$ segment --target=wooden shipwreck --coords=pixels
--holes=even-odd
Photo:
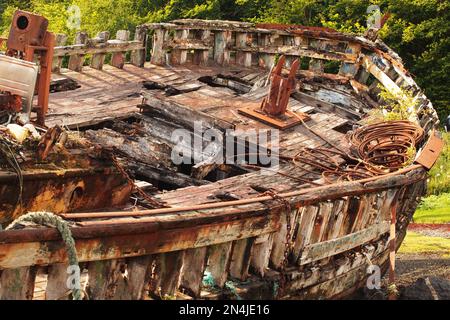
[[[322,28],[224,21],[179,20],[171,22],[138,26],[131,41],[129,31],[119,31],[113,41],[107,31],[92,39],[82,32],[78,33],[74,45],[66,45],[66,36],[57,34],[53,62],[52,88],[46,120],[47,127],[59,126],[80,138],[78,144],[53,149],[44,164],[25,154],[22,170],[21,205],[17,204],[18,176],[4,165],[0,171],[0,221],[4,228],[15,219],[31,211],[49,211],[62,217],[70,225],[82,273],[81,282],[88,299],[145,299],[149,298],[220,299],[326,299],[347,297],[366,283],[368,265],[379,265],[384,273],[393,262],[389,257],[402,242],[409,222],[426,188],[426,158],[433,143],[438,119],[432,105],[403,66],[401,58],[381,41],[343,34],[330,29]],[[66,286],[68,255],[59,231],[50,226],[28,224],[24,227],[0,231],[0,299],[68,299],[70,291]],[[406,89],[412,92],[418,103],[416,112],[422,135],[415,146],[419,152],[415,162],[386,172],[359,171],[358,165],[346,166],[346,154],[351,155],[350,132],[357,132],[365,116],[380,105],[380,86],[394,94]],[[245,136],[250,129],[274,131],[274,126],[241,112],[243,108],[257,109],[271,86],[271,70],[281,56],[285,57],[285,68],[289,70],[297,58],[296,85],[288,102],[289,112],[304,116],[299,124],[285,128],[279,132],[279,166],[274,173],[269,167],[263,175],[260,164],[230,162],[216,163],[217,153],[212,149],[195,148],[192,143],[175,141],[172,135],[175,130],[184,130],[192,140],[211,131],[224,141],[232,135],[234,143],[225,148],[243,148],[246,154],[262,149],[273,155],[271,141],[248,141]],[[173,163],[173,150],[195,160],[192,165]],[[347,167],[348,174],[332,172]],[[138,190],[129,177],[142,186]],[[113,154],[110,158],[97,148]]]

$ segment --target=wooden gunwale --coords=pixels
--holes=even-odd
[[[310,195],[310,203],[317,201],[331,199],[348,195],[353,195],[362,194],[367,192],[388,189],[384,186],[369,188],[361,184],[372,182],[381,181],[384,179],[392,177],[393,184],[389,183],[389,188],[395,186],[401,186],[408,182],[408,180],[404,181],[399,175],[423,168],[421,165],[414,165],[395,172],[380,176],[363,179],[352,182],[331,184],[329,185],[309,188],[291,192],[278,194],[277,196],[283,198],[290,198],[308,194],[316,193],[316,195]],[[86,213],[79,213],[61,214],[62,217],[70,219],[109,218],[107,217],[134,216],[141,216],[158,214],[177,213],[185,211],[211,209],[257,203],[259,202],[273,200],[272,196],[262,196],[253,198],[200,205],[185,207],[180,207],[157,209],[136,211],[131,213],[127,212]],[[331,190],[339,185],[340,189],[332,191],[330,194],[320,194],[320,192]],[[401,182],[395,184],[395,177],[401,178]],[[302,202],[295,199],[293,202]],[[348,188],[348,191],[342,191]]]
[[[197,210],[230,207],[241,205],[273,200],[273,197],[264,197],[200,205],[187,208],[170,208],[129,212],[121,212],[113,213],[112,217],[128,216],[129,217],[147,216],[145,223],[139,220],[121,221],[107,225],[101,222],[93,222],[92,225],[80,227],[75,226],[71,228],[75,239],[89,238],[99,230],[104,237],[117,234],[144,233],[153,232],[159,228],[170,228],[171,222],[163,222],[164,214],[186,212],[182,215],[176,215],[173,224],[180,226],[180,220],[190,219],[189,211],[193,213]],[[400,173],[386,175],[376,179],[372,178],[360,180],[366,182],[376,182],[383,177],[392,177],[388,184],[364,186],[357,182],[340,185],[341,189],[335,190],[329,186],[312,188],[278,195],[282,197],[298,197],[290,201],[298,206],[304,206],[326,200],[334,199],[352,195],[356,195],[399,187],[417,182],[424,179],[420,164],[401,170],[401,173],[414,171],[420,177],[414,179],[404,176],[400,176]],[[38,229],[16,230],[5,231],[0,233],[0,243],[12,243],[60,240],[59,234],[55,229],[39,228]],[[231,211],[222,211],[218,213],[202,213],[195,215],[195,221],[194,225],[210,219],[216,219],[220,222],[220,217],[231,219],[240,217],[247,218],[254,214],[259,215],[267,213],[266,209],[262,210],[243,215],[247,210],[232,209]],[[67,219],[103,218],[109,213],[87,213],[77,214],[60,214]],[[327,189],[334,190],[329,194],[319,193]],[[308,192],[315,193],[306,195],[300,196]]]

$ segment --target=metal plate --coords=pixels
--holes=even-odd
[[[444,145],[444,141],[436,135],[437,134],[433,131],[429,140],[423,149],[416,161],[419,165],[420,164],[429,170],[433,167],[443,149]]]
[[[35,63],[29,62],[0,54],[0,90],[8,93],[26,98],[27,104],[23,111],[28,118],[31,112],[33,99],[38,71],[38,67]]]
[[[277,117],[271,116],[262,112],[261,109],[249,108],[240,108],[238,112],[251,118],[253,118],[269,125],[278,129],[283,130],[290,128],[299,124],[301,124],[301,120],[295,115],[294,115],[292,111],[287,111],[284,115]],[[304,122],[310,120],[310,116],[304,113],[298,112],[296,114],[301,117]]]

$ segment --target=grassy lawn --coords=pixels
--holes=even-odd
[[[442,254],[443,258],[450,258],[450,239],[435,237],[424,236],[414,232],[408,232],[398,253],[407,253],[411,254],[426,253]]]
[[[416,223],[450,223],[450,193],[444,193],[438,196],[433,195],[423,199],[423,200],[419,207],[414,215],[413,221]]]
[[[428,197],[424,198],[421,203],[414,216],[414,223],[450,223],[450,132],[446,133],[442,132],[445,144],[444,148],[437,162],[430,172],[428,183]]]

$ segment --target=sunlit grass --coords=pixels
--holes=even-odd
[[[428,210],[418,210],[414,216],[413,222],[417,223],[428,223],[432,224],[445,223],[450,223],[450,207],[445,207],[447,208],[443,208]]]
[[[438,196],[434,195],[427,197],[423,199],[413,218],[413,222],[418,223],[450,223],[450,193],[445,193]]]
[[[428,182],[428,197],[424,198],[418,208],[414,216],[414,222],[419,223],[450,223],[450,133],[443,132],[442,134],[445,144],[444,148],[437,162],[430,172]]]
[[[413,254],[428,253],[441,254],[445,258],[450,258],[450,239],[445,238],[437,237],[424,236],[414,232],[408,232],[405,238],[399,251],[399,253]]]

